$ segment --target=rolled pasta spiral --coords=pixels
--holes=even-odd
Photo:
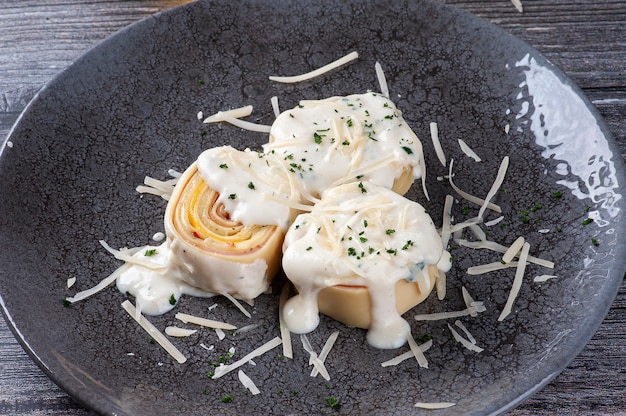
[[[281,256],[281,249],[284,233],[279,227],[272,225],[248,225],[232,220],[222,204],[218,202],[219,193],[208,186],[199,173],[195,162],[182,175],[167,206],[165,217],[165,227],[170,248],[173,254],[171,267],[178,268],[185,281],[193,286],[208,292],[219,294],[227,293],[242,299],[252,299],[265,291],[278,270]]]

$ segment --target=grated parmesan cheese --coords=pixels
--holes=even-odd
[[[187,359],[155,326],[142,315],[137,316],[135,308],[130,301],[127,300],[122,303],[122,306],[126,311],[144,330],[176,360],[179,364],[185,363]]]
[[[496,178],[486,197],[484,202],[479,211],[478,217],[482,218],[489,202],[496,194],[505,178],[509,163],[509,157],[505,156],[502,161],[499,168]]]
[[[467,338],[472,344],[476,344],[477,343],[475,339],[469,331],[465,326],[460,320],[456,320],[455,323],[455,325],[461,329],[464,333]]]
[[[436,122],[432,122],[429,124],[431,140],[433,144],[436,154],[442,166],[446,167],[446,157],[442,147],[441,142],[439,137],[438,126]]]
[[[514,257],[516,257],[525,243],[525,241],[524,237],[520,236],[513,243],[502,256],[502,260],[504,263],[508,263],[512,261]]]
[[[216,329],[229,330],[234,330],[238,328],[233,325],[226,323],[222,322],[199,317],[188,314],[182,313],[176,313],[175,318],[185,323],[189,323],[194,324],[205,327]]]
[[[443,409],[451,407],[456,405],[456,403],[450,402],[419,402],[415,404],[415,407],[425,409],[432,410]]]
[[[466,200],[482,207],[484,205],[488,208],[498,213],[501,213],[501,209],[499,206],[472,195],[462,190],[455,185],[452,179],[454,175],[453,175],[452,171],[453,163],[452,159],[449,166],[449,173],[447,177],[450,185],[460,196]]]
[[[512,287],[509,294],[506,304],[499,317],[498,321],[504,320],[511,312],[513,304],[521,288],[525,271],[530,246],[528,242],[525,242],[523,246],[520,254],[519,263],[517,267],[515,276]]]
[[[280,110],[278,98],[277,96],[272,96],[270,100],[271,105],[274,112],[275,117],[277,117],[281,114]]]
[[[198,331],[174,326],[169,326],[165,328],[165,334],[174,337],[187,337],[192,335]]]
[[[289,330],[283,317],[283,313],[284,305],[287,300],[289,295],[289,291],[291,284],[288,282],[283,286],[279,300],[279,322],[280,330],[283,346],[283,356],[292,359],[293,357],[293,351],[291,337],[291,333]]]
[[[118,268],[106,278],[102,280],[95,286],[86,290],[79,292],[72,297],[66,298],[71,304],[89,297],[99,292],[107,287],[116,281],[117,277],[123,273],[130,268],[130,264],[124,264]]]
[[[238,300],[228,293],[225,292],[221,295],[225,297],[230,301],[245,315],[249,318],[251,318],[251,315]]]
[[[413,358],[416,356],[414,351],[412,349],[391,359],[380,364],[383,367],[394,366],[408,359]],[[426,351],[432,347],[433,343],[432,339],[422,344],[419,345],[419,348],[422,353]]]
[[[346,64],[358,58],[358,53],[355,51],[346,55],[339,59],[321,67],[310,72],[299,75],[293,76],[271,76],[268,78],[272,81],[283,83],[296,83],[301,82],[315,78]]]
[[[376,61],[375,66],[375,70],[379,84],[381,93],[387,98],[389,98],[389,91],[388,86],[384,72],[380,63]]]
[[[460,342],[463,346],[469,350],[474,351],[479,353],[483,351],[483,348],[479,347],[466,339],[459,334],[450,324],[447,324],[449,329],[453,335],[456,341]]]
[[[240,369],[238,372],[238,377],[240,381],[246,389],[247,389],[254,395],[260,394],[260,391],[250,377],[249,377]]]
[[[252,359],[262,355],[276,347],[282,344],[282,340],[278,337],[276,337],[271,340],[257,348],[239,360],[231,364],[227,365],[222,364],[216,368],[214,375],[213,374],[212,379],[216,379],[221,377],[230,372],[251,361]]]
[[[535,276],[533,280],[535,282],[545,282],[551,279],[559,278],[555,275],[548,275],[544,274],[544,275]]]
[[[428,368],[428,362],[422,351],[411,334],[410,333],[407,337],[408,344],[412,353],[413,353],[417,362],[420,367],[424,368]]]
[[[426,314],[419,314],[414,316],[414,320],[421,321],[444,320],[446,319],[457,318],[482,312],[487,311],[482,302],[473,302],[472,305],[463,310]]]
[[[220,111],[204,119],[203,123],[208,123],[221,122],[225,121],[224,117],[241,118],[246,117],[252,114],[253,109],[253,105],[249,105],[225,111]]]
[[[222,117],[223,121],[240,128],[246,130],[264,133],[269,133],[271,129],[271,125],[265,125],[254,123],[236,118],[229,115],[223,114]]]
[[[334,331],[328,338],[323,347],[319,355],[319,359],[321,362],[323,364],[334,344],[339,335],[339,331]],[[311,372],[310,377],[316,377],[319,372],[316,366]]]
[[[474,152],[474,150],[469,147],[466,143],[466,142],[461,139],[458,139],[458,143],[463,153],[477,162],[481,162],[481,158]]]
[[[305,334],[301,334],[300,337],[303,347],[309,354],[309,365],[313,365],[326,381],[330,380],[330,376],[322,360],[318,356],[312,347],[308,339]]]

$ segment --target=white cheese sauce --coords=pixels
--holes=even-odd
[[[422,155],[421,143],[392,101],[379,93],[369,93],[311,101],[302,101],[299,106],[280,114],[271,127],[270,142],[264,146],[265,153],[274,153],[289,161],[290,167],[310,194],[318,198],[325,189],[344,183],[353,181],[358,177],[392,189],[395,180],[408,173],[413,179],[421,177],[422,169],[420,162]]]
[[[168,266],[171,253],[166,243],[158,246],[146,246],[138,250],[133,256],[139,263],[133,264],[132,260],[126,262],[129,266],[116,280],[117,287],[121,292],[130,294],[136,298],[136,307],[143,313],[149,315],[159,315],[165,313],[174,308],[182,294],[204,297],[208,297],[212,295],[192,287],[185,283],[168,272]]]
[[[367,182],[354,182],[327,190],[310,213],[299,215],[287,232],[283,245],[283,269],[298,291],[297,295],[288,300],[283,310],[283,317],[289,329],[296,333],[307,333],[316,328],[319,322],[317,295],[323,288],[338,285],[366,286],[369,291],[372,309],[372,322],[367,334],[367,340],[373,346],[379,348],[396,348],[404,344],[410,331],[409,325],[398,313],[395,306],[395,287],[400,278],[430,287],[427,266],[434,265],[446,272],[450,267],[450,255],[444,250],[442,240],[431,219],[422,206],[384,187]]]
[[[198,157],[197,164],[199,173],[205,182],[219,193],[218,202],[223,204],[233,220],[246,224],[265,225],[274,225],[286,229],[295,215],[290,206],[295,203],[299,203],[301,198],[297,187],[294,183],[289,167],[273,154],[266,155],[249,150],[240,151],[229,146],[223,146],[206,150]]]
[[[199,297],[207,297],[227,293],[242,299],[253,299],[268,288],[268,283],[265,278],[267,264],[261,259],[251,263],[242,263],[220,259],[212,256],[199,254],[198,251],[190,250],[175,237],[158,246],[147,246],[137,251],[133,256],[137,263],[130,260],[126,263],[130,265],[117,279],[116,284],[118,289],[135,297],[137,308],[147,315],[160,315],[173,309],[182,295],[189,295]],[[203,290],[194,286],[199,281],[204,281],[206,286],[211,287],[211,291]]]

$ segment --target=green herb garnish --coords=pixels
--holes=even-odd
[[[329,407],[330,406],[332,408],[339,406],[339,401],[337,398],[333,397],[325,397],[325,400]]]

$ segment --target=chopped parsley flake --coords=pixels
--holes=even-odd
[[[596,238],[592,238],[591,242],[592,242],[593,245],[597,247],[598,245],[599,247],[599,242]]]
[[[255,186],[253,182],[249,182],[248,187],[249,189],[254,190],[255,190]]]
[[[170,306],[171,305],[175,305],[177,301],[174,295],[175,294],[172,294],[169,299]]]
[[[556,191],[552,193],[552,196],[555,198],[561,198],[563,194],[562,191]]]
[[[316,144],[321,144],[322,142],[322,136],[315,132],[314,135],[314,140]]]
[[[585,226],[593,222],[593,219],[591,218],[586,218],[586,219],[582,221],[582,225]]]
[[[227,394],[223,396],[222,395],[221,402],[225,403],[229,403],[234,401],[233,395]]]
[[[229,166],[225,163],[221,164],[218,166],[222,169],[227,169],[228,167]]]
[[[387,236],[388,235],[392,234],[396,232],[395,229],[387,229],[386,232]]]
[[[334,408],[338,406],[340,404],[338,399],[334,397],[325,397],[325,400],[329,407]]]
[[[152,256],[156,254],[157,252],[157,250],[155,249],[147,249],[144,254],[144,256]]]
[[[230,194],[228,197],[228,199],[229,199],[233,200],[237,198],[237,194],[235,192],[234,194]]]
[[[413,154],[413,150],[411,148],[404,146],[402,148],[406,153],[410,155]]]
[[[364,186],[362,182],[359,182],[358,186],[362,193],[366,193],[367,191],[367,190]]]

